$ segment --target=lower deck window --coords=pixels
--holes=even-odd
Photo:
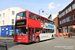
[[[46,29],[40,28],[36,28],[36,32],[43,33],[54,33],[54,29]]]

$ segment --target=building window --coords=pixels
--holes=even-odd
[[[1,13],[0,16],[1,18]]]
[[[63,24],[65,20],[63,18],[62,22]]]
[[[5,15],[5,13],[3,13],[3,18]]]
[[[70,16],[66,18],[66,22],[70,21]]]
[[[61,20],[61,23],[63,23],[63,20]]]
[[[75,19],[75,14],[73,14],[73,19]]]
[[[68,17],[70,17],[70,20],[73,20],[73,16],[72,15]]]
[[[71,5],[70,7],[66,9],[66,14],[71,11]]]
[[[75,2],[72,6],[72,9],[75,9]]]
[[[59,18],[61,18],[61,14],[60,13]]]
[[[12,15],[16,14],[15,13],[15,11],[12,11]]]
[[[65,23],[66,22],[64,18],[62,21],[62,23]]]
[[[65,10],[63,13],[62,11],[62,16],[66,15],[65,14]]]
[[[59,13],[59,18],[60,18],[66,14],[71,11],[71,6],[68,8],[60,14]]]
[[[61,25],[61,20],[60,23]]]
[[[12,24],[14,24],[14,19],[12,19]]]
[[[64,10],[59,16],[59,18],[60,18],[66,14]]]
[[[4,24],[4,19],[3,21],[3,26]]]
[[[63,19],[64,24],[65,23],[65,19]]]

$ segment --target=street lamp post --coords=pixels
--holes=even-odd
[[[40,16],[40,10],[43,10],[41,11],[44,12],[44,11],[45,10],[41,9],[39,10],[39,14]]]

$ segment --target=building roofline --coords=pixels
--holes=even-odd
[[[66,7],[67,8],[75,2],[75,0],[74,0],[63,9],[58,13],[61,14],[65,9],[66,11]]]
[[[7,9],[12,8],[22,8],[20,7],[8,7],[8,8],[1,10],[0,11],[0,12]],[[24,9],[23,7],[22,9]],[[26,9],[25,8],[25,10],[26,10]]]
[[[58,14],[57,17],[53,19],[53,21],[60,16]]]
[[[52,16],[53,15],[58,15],[56,14],[50,14],[48,18]]]

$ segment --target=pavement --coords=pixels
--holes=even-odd
[[[9,40],[7,39],[11,40],[14,38],[12,37],[1,37],[0,35],[0,39],[2,39]]]
[[[69,38],[68,36],[67,38],[71,39],[75,39],[75,36],[73,36]]]
[[[70,37],[66,36],[61,36],[59,37],[71,39],[75,39],[75,36]]]

